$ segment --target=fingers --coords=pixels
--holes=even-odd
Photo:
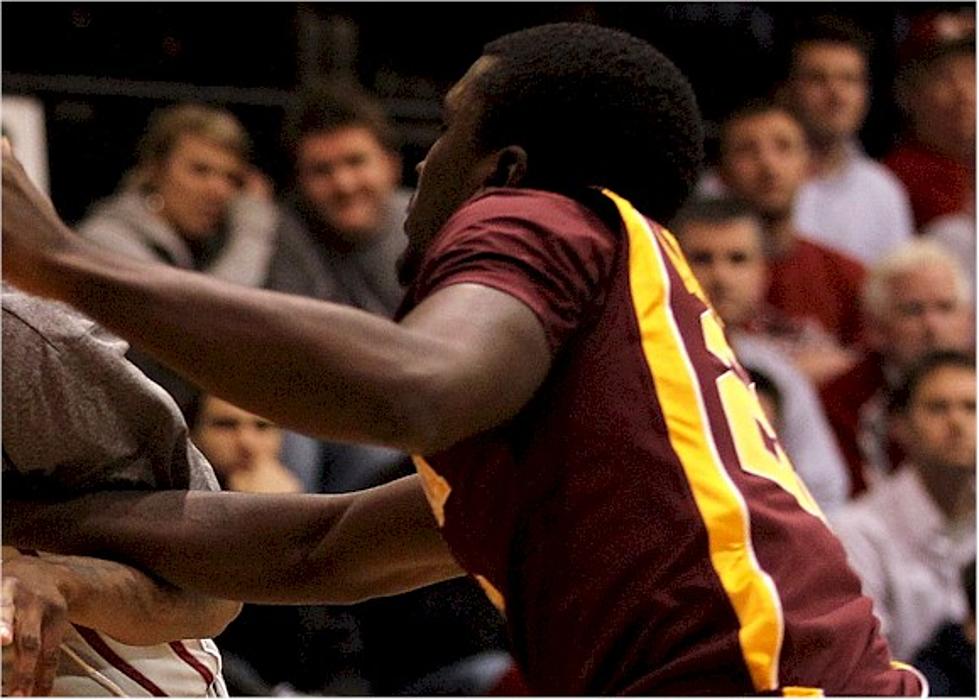
[[[0,590],[0,645],[2,645],[2,692],[5,696],[10,694],[13,670],[12,666],[15,656],[13,645],[14,599],[15,580],[8,578],[4,578]]]
[[[2,612],[9,623],[13,638],[3,648],[4,694],[14,696],[49,695],[52,689],[58,666],[60,652],[59,646],[67,628],[67,611],[63,600],[36,595],[12,576],[3,578],[2,589]]]
[[[12,147],[10,142],[7,137],[2,137],[2,141],[0,141],[0,152],[2,152],[2,157],[5,159],[13,155]]]
[[[14,608],[13,629],[13,659],[9,669],[8,693],[13,696],[28,696],[34,687],[34,675],[39,659],[41,647],[41,629],[42,617],[39,607],[28,600],[29,595],[24,592],[17,579],[11,577],[4,580],[5,587],[11,585]]]
[[[59,667],[60,655],[60,645],[68,626],[67,615],[64,609],[55,610],[49,609],[47,616],[43,623],[40,655],[38,667],[34,671],[34,684],[31,694],[35,696],[50,696]]]
[[[0,644],[4,647],[8,646],[13,640],[14,606],[14,592],[16,581],[10,578],[4,578],[0,587]]]

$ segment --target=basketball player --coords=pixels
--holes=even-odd
[[[525,29],[492,42],[445,99],[445,129],[424,160],[406,228],[410,242],[399,272],[410,287],[396,324],[326,303],[231,287],[190,273],[135,265],[89,248],[71,234],[8,154],[4,161],[4,276],[17,284],[76,305],[218,395],[291,428],[335,439],[377,442],[414,452],[418,474],[369,491],[333,496],[254,496],[238,494],[107,494],[75,500],[35,518],[32,503],[7,504],[3,534],[18,543],[85,551],[107,550],[202,591],[250,600],[339,602],[395,592],[468,572],[507,616],[514,654],[534,694],[919,694],[925,688],[915,671],[895,665],[840,545],[790,465],[721,329],[671,235],[653,221],[671,217],[697,178],[702,136],[694,95],[680,72],[651,46],[623,33],[580,23]],[[82,523],[65,536],[57,525],[70,517]]]

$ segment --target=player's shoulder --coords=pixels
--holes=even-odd
[[[561,227],[568,224],[579,226],[583,224],[599,226],[608,224],[602,212],[602,200],[609,201],[596,191],[583,189],[572,196],[551,191],[528,188],[515,188],[495,187],[483,189],[460,206],[447,223],[448,228],[488,219],[502,219],[525,222],[531,225]]]

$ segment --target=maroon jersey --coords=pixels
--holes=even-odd
[[[441,287],[474,282],[506,292],[531,307],[543,325],[554,356],[549,374],[531,401],[510,422],[415,461],[437,519],[452,550],[506,615],[515,655],[533,692],[544,694],[729,694],[821,691],[851,694],[918,693],[921,689],[913,672],[892,669],[888,649],[841,547],[788,462],[724,336],[719,319],[707,304],[671,235],[610,193],[583,193],[580,202],[556,194],[523,189],[495,189],[479,194],[461,207],[432,242],[401,315]]]

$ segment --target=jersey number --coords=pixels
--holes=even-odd
[[[771,481],[793,496],[803,509],[815,516],[824,519],[823,514],[808,490],[799,478],[778,441],[775,432],[767,418],[756,395],[754,385],[740,367],[732,350],[726,340],[720,323],[713,310],[708,309],[701,316],[701,323],[707,349],[728,368],[716,381],[719,396],[734,443],[741,467],[747,472]]]

